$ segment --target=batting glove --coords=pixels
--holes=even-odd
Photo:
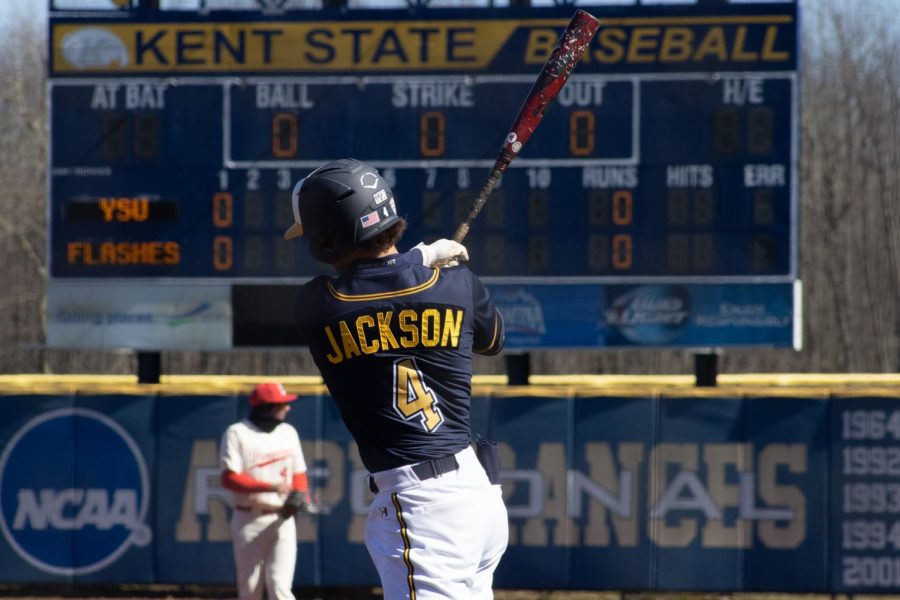
[[[441,267],[457,266],[461,262],[468,261],[468,254],[466,249],[463,245],[448,239],[440,239],[430,244],[420,243],[413,248],[421,252],[424,266]]]

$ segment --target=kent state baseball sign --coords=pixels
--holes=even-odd
[[[387,21],[368,17],[364,20],[242,23],[218,22],[175,23],[57,22],[52,30],[55,51],[52,57],[54,75],[113,74],[290,72],[295,73],[417,71],[421,70],[453,72],[492,69],[531,72],[546,60],[568,19],[464,19]],[[718,16],[608,18],[578,69],[582,70],[641,71],[652,65],[666,64],[707,69],[712,65],[721,70],[744,69],[748,63],[758,63],[761,69],[780,70],[793,68],[797,61],[790,43],[796,24],[793,16],[772,10],[770,14]]]

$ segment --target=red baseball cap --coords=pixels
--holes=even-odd
[[[268,382],[256,385],[250,397],[250,406],[257,406],[265,404],[279,404],[291,402],[297,399],[297,394],[288,394],[281,383]]]

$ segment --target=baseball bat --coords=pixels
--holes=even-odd
[[[511,162],[517,155],[540,123],[544,115],[566,82],[576,64],[580,60],[600,26],[600,20],[580,9],[576,11],[541,70],[514,121],[488,178],[472,205],[466,217],[453,234],[452,239],[457,242],[462,242],[469,230],[471,223],[481,210],[496,185]]]

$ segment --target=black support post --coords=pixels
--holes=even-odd
[[[717,364],[718,354],[713,351],[708,352],[694,354],[695,362],[695,375],[697,387],[715,387],[717,384]]]
[[[161,352],[138,351],[137,356],[137,365],[138,383],[145,384],[156,384],[160,382],[161,366]]]
[[[510,354],[506,355],[506,361],[508,380],[508,385],[528,385],[530,373],[530,353],[522,353],[520,354]]]

